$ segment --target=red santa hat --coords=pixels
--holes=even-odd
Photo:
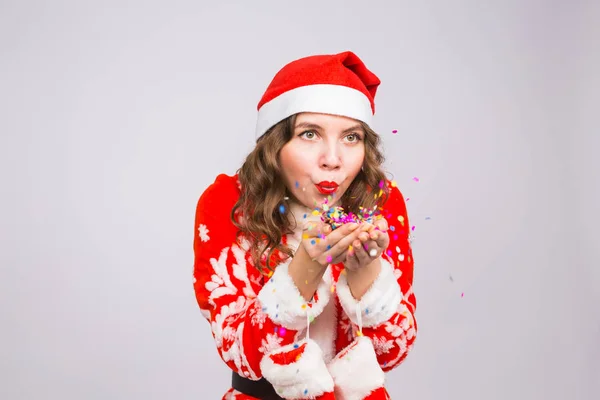
[[[298,59],[284,66],[275,76],[258,104],[258,117],[256,129],[256,138],[261,136],[277,123],[292,115],[302,112],[310,112],[346,116],[370,124],[375,111],[374,98],[380,82],[379,78],[366,67],[359,57],[350,51],[332,55],[316,55]]]

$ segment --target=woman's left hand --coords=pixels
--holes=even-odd
[[[390,241],[387,222],[383,217],[373,224],[367,223],[362,223],[358,230],[363,231],[358,235],[358,239],[353,242],[351,250],[348,250],[344,264],[345,268],[351,271],[355,271],[365,267],[382,254],[387,248]]]

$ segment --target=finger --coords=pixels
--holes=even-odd
[[[330,248],[329,253],[332,257],[334,259],[341,255],[348,250],[354,240],[356,240],[359,232],[356,229],[355,231],[346,236],[342,238]]]
[[[370,257],[376,257],[379,253],[381,249],[375,241],[371,240],[367,241],[369,242],[364,243],[363,247],[366,254]]]
[[[388,224],[386,219],[385,218],[381,218],[376,221],[375,222],[374,224],[379,231],[381,231],[386,232],[388,229]]]
[[[386,232],[380,232],[379,235],[380,236],[376,239],[375,240],[377,244],[380,248],[384,249],[388,247],[390,241],[389,238],[389,234]]]
[[[360,250],[356,252],[356,256],[359,265],[367,265],[371,262],[371,258],[372,258],[366,249],[361,246]],[[371,249],[370,251],[374,250],[375,249]]]

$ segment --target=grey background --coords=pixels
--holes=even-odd
[[[192,288],[193,224],[196,200],[219,172],[233,174],[252,147],[257,102],[276,71],[290,60],[312,54],[354,50],[383,81],[377,96],[376,130],[383,136],[387,167],[408,199],[409,214],[415,230],[417,317],[420,328],[416,345],[406,362],[387,376],[393,399],[598,399],[600,391],[600,293],[598,133],[599,5],[591,1],[347,1],[257,2],[139,1],[4,1],[0,2],[1,262],[0,399],[218,399],[228,387],[230,375],[217,354],[208,326],[197,308]]]

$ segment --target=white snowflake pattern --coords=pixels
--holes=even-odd
[[[254,326],[258,325],[259,329],[263,329],[264,324],[267,318],[267,314],[263,312],[262,311],[262,307],[260,303],[259,302],[255,302],[255,304],[250,311],[251,319],[251,324]]]
[[[200,223],[198,228],[199,234],[199,236],[202,241],[205,242],[209,241],[210,239],[209,234],[208,236],[209,231],[206,226],[207,225],[201,224]]]
[[[264,354],[269,353],[281,347],[281,343],[283,339],[277,334],[270,333],[266,335],[266,338],[262,339],[261,346],[259,349],[259,352]]]
[[[390,339],[389,340],[384,337],[378,337],[376,336],[372,338],[373,345],[375,349],[377,355],[381,355],[385,353],[389,353],[389,349],[390,351],[394,346],[394,341]]]
[[[402,327],[388,321],[388,322],[385,323],[385,330],[389,333],[394,337],[396,338],[400,336],[404,331]]]

